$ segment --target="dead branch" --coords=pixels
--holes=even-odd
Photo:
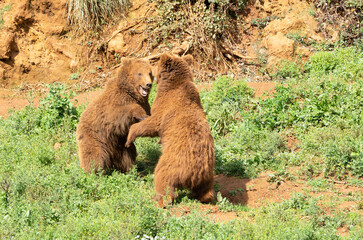
[[[152,8],[150,7],[145,13],[143,17],[139,20],[132,24],[117,31],[113,33],[113,35],[105,42],[102,44],[108,44],[109,42],[110,41],[118,34],[122,32],[126,31],[138,25],[143,22],[147,19],[148,14]]]

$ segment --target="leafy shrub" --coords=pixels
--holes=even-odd
[[[260,130],[246,121],[244,121],[236,126],[229,134],[226,138],[217,140],[216,147],[216,172],[232,175],[241,176],[255,176],[260,171],[266,168],[273,168],[279,165],[277,155],[283,151],[287,150],[280,135],[275,132],[264,130]]]
[[[302,70],[300,65],[294,62],[286,60],[282,60],[278,65],[278,66],[274,74],[273,75],[274,78],[281,79],[291,78],[300,77],[302,74]]]
[[[296,79],[284,85],[280,85],[276,87],[276,91],[273,98],[264,99],[257,107],[251,120],[261,128],[267,127],[271,129],[290,127],[292,126],[305,128],[309,126],[327,126],[340,123],[342,127],[354,124],[361,124],[362,119],[363,93],[363,81],[359,78],[351,79],[355,82],[349,83],[342,81],[337,77],[331,78],[315,77],[305,76],[305,79]],[[324,76],[325,67],[320,68],[314,67],[316,69],[314,75],[319,72],[321,76]],[[351,74],[353,70],[343,73],[346,74]]]
[[[321,52],[318,52],[311,56],[309,61],[305,67],[305,71],[311,75],[316,76],[320,76],[323,74],[332,74],[342,78],[346,80],[353,81],[357,79],[363,79],[363,51],[354,47],[347,48],[343,48],[330,52],[325,51]]]
[[[207,119],[210,124],[212,131],[217,135],[225,135],[233,126],[237,122],[240,117],[239,111],[240,112],[248,108],[250,100],[254,93],[252,89],[248,87],[244,80],[240,80],[234,81],[230,78],[225,76],[218,78],[213,82],[213,86],[209,92],[202,92],[201,96],[204,109],[207,114]]]
[[[26,106],[23,110],[16,112],[9,117],[9,120],[15,129],[26,132],[30,132],[39,130],[39,128],[44,128],[49,129],[57,127],[65,127],[75,129],[80,114],[71,101],[74,95],[73,92],[66,90],[64,85],[56,83],[52,85],[48,85],[49,89],[48,95],[40,101],[40,105],[38,109],[31,105]]]
[[[330,175],[334,175],[341,178],[345,176],[348,171],[359,177],[363,177],[363,132],[360,126],[355,125],[348,129],[343,130],[331,127],[329,128],[311,129],[310,135],[303,135],[301,138],[304,151],[309,151],[322,158],[323,162],[324,172],[326,176]]]

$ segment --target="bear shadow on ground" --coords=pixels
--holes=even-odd
[[[220,193],[223,198],[227,198],[230,203],[237,205],[246,205],[249,199],[248,192],[257,190],[246,185],[252,180],[248,178],[242,178],[224,175],[225,174],[219,174],[214,176],[214,186],[216,201],[217,199],[217,194]],[[137,140],[136,144],[138,151],[137,164],[136,162],[137,171],[141,176],[145,176],[151,174],[153,174],[158,161],[162,153],[161,149],[161,145],[157,143],[159,139],[158,138],[152,139],[148,139],[144,138],[144,140]],[[184,200],[182,199],[186,197],[190,199],[195,199],[193,195],[190,190],[180,188],[176,190],[177,197],[174,201],[174,204],[179,204]]]

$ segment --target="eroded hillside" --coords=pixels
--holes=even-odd
[[[283,59],[294,60],[305,60],[314,51],[313,47],[307,45],[304,41],[319,42],[329,40],[336,41],[339,33],[331,27],[328,31],[330,35],[322,34],[321,27],[314,16],[316,11],[313,4],[305,0],[284,0],[248,1],[237,21],[234,42],[220,41],[220,45],[225,46],[221,56],[226,59],[224,67],[218,69],[210,67],[218,64],[208,64],[220,61],[217,57],[213,59],[202,58],[193,47],[194,36],[186,34],[179,38],[171,35],[166,44],[161,42],[158,46],[151,45],[152,40],[158,36],[150,35],[150,19],[158,13],[158,9],[152,4],[145,0],[139,0],[131,1],[130,10],[126,18],[115,24],[104,26],[103,31],[94,31],[86,32],[77,37],[68,31],[67,24],[66,0],[55,1],[51,0],[38,0],[34,1],[26,0],[2,0],[0,4],[3,22],[0,32],[2,41],[0,43],[0,72],[1,86],[7,88],[15,86],[55,81],[80,84],[80,90],[103,84],[103,79],[110,75],[109,70],[118,63],[122,57],[131,56],[143,57],[148,56],[155,56],[162,51],[171,51],[176,54],[193,54],[196,59],[196,72],[202,80],[219,73],[232,73],[237,76],[250,76],[252,81],[270,78],[267,71],[260,71],[261,66],[271,69]]]

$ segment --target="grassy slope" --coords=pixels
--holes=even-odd
[[[318,203],[318,198],[305,193],[295,194],[290,200],[255,209],[232,205],[220,197],[217,204],[222,211],[237,211],[240,218],[223,224],[211,220],[197,208],[200,204],[188,198],[181,191],[177,204],[188,206],[192,209],[190,214],[182,217],[176,217],[169,211],[156,208],[153,201],[153,168],[161,151],[156,139],[138,139],[137,144],[139,155],[137,168],[128,174],[120,174],[116,172],[109,176],[87,175],[79,168],[75,138],[75,129],[82,107],[76,110],[69,101],[71,95],[61,86],[53,85],[49,95],[38,110],[30,107],[12,114],[7,120],[0,119],[0,238],[26,239],[31,238],[100,238],[133,239],[138,236],[158,236],[167,239],[339,239],[336,229],[343,225],[349,227],[350,239],[363,239],[362,194],[358,193],[351,196],[352,201],[360,202],[357,211],[325,213]],[[233,82],[224,77],[217,79],[209,92],[202,91],[201,96],[215,140],[216,154],[216,172],[247,177],[253,177],[263,170],[275,170],[277,177],[299,178],[318,188],[324,187],[324,180],[344,179],[348,182],[362,187],[363,165],[363,89],[363,52],[354,48],[345,48],[330,52],[319,52],[314,55],[301,73],[295,75],[277,87],[273,97],[263,100],[253,98],[253,94],[243,80]],[[298,152],[289,149],[282,137],[293,134],[300,142]],[[301,176],[291,176],[288,170],[291,166],[301,168]],[[315,180],[317,175],[323,175],[325,179]]]

